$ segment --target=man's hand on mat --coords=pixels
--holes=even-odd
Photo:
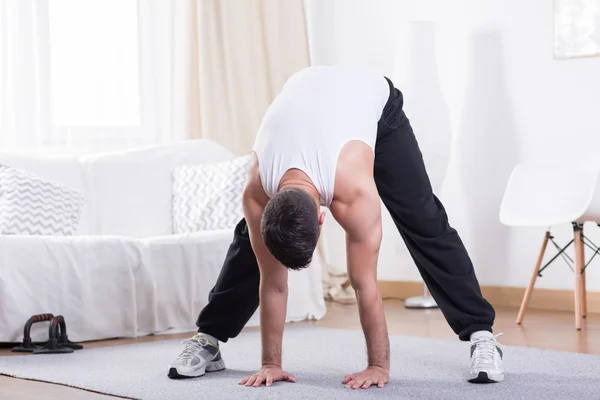
[[[252,386],[257,387],[261,386],[263,383],[267,386],[272,386],[273,382],[280,381],[287,381],[292,383],[296,383],[295,377],[291,374],[287,372],[282,370],[281,367],[274,365],[264,365],[261,370],[254,374],[250,376],[246,377],[240,381],[239,385],[244,385],[248,387]]]
[[[390,381],[389,371],[379,367],[371,366],[364,370],[364,371],[346,376],[342,382],[346,388],[358,389],[361,388],[366,389],[373,385],[375,385],[381,388]]]

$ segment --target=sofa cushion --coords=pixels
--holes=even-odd
[[[199,165],[187,165],[176,168],[173,175],[173,232],[178,233],[186,233],[211,230],[234,228],[243,216],[242,203],[242,193],[247,179],[249,156],[242,156],[229,161],[219,163]]]
[[[83,195],[79,192],[66,186],[43,179],[33,174],[4,165],[0,163],[0,234],[69,236],[76,232],[83,208]]]

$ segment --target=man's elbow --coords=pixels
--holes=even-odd
[[[379,294],[379,287],[376,278],[368,277],[364,278],[360,278],[349,276],[349,280],[352,287],[357,294],[364,294],[368,296],[375,295]]]
[[[262,279],[260,286],[260,291],[261,295],[287,295],[288,289],[287,283],[272,282],[267,280]]]

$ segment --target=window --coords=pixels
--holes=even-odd
[[[48,4],[49,75],[50,87],[51,120],[54,128],[68,128],[71,134],[79,128],[101,129],[105,133],[113,132],[122,133],[141,128],[142,122],[140,62],[140,49],[138,35],[138,13],[136,0],[50,0]]]
[[[170,3],[159,0],[15,0],[8,1],[0,0],[0,148],[7,150],[79,154],[161,143],[170,141],[171,28]]]

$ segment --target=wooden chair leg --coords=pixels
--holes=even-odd
[[[586,287],[585,264],[585,244],[583,241],[584,235],[583,226],[581,226],[582,246],[581,244],[582,260],[582,264],[580,270],[580,293],[581,305],[580,303],[581,310],[581,314],[582,318],[586,318],[587,314],[587,292]]]
[[[527,306],[532,294],[536,280],[538,276],[539,272],[543,259],[547,246],[550,237],[550,233],[551,232],[547,231],[544,238],[533,272],[528,286],[525,292],[516,321],[517,324],[521,324],[524,318],[525,313]]]
[[[577,330],[581,330],[582,326],[582,286],[582,276],[581,272],[583,269],[585,264],[584,257],[584,246],[582,238],[582,229],[577,227],[574,231],[575,262],[575,291],[574,295],[575,305],[575,325]]]
[[[587,317],[587,296],[586,279],[586,275],[585,268],[581,273],[581,293],[582,301],[581,299],[582,305],[581,303],[582,313],[582,317],[585,318]]]

